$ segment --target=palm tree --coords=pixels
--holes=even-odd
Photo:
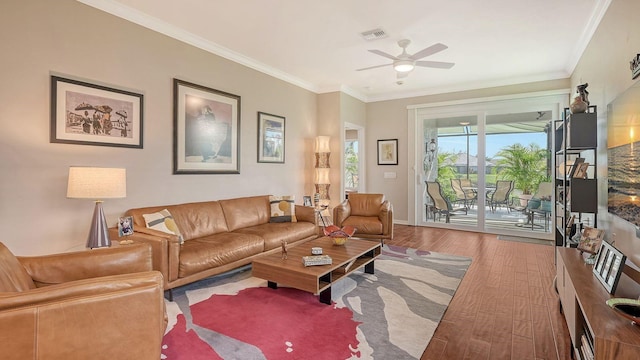
[[[531,195],[537,188],[539,183],[543,181],[547,178],[546,160],[548,151],[537,144],[533,143],[526,147],[518,143],[516,143],[500,150],[496,155],[498,172],[498,177],[504,179],[514,181],[514,187],[521,190],[524,195]]]

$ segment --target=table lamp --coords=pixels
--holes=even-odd
[[[87,241],[87,248],[109,247],[111,244],[108,234],[108,228],[102,206],[102,199],[113,198],[122,198],[126,197],[126,169],[122,168],[75,167],[70,167],[69,172],[67,194],[67,198],[88,199],[93,199],[96,205],[94,211],[92,222]]]

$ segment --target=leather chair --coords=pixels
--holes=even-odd
[[[163,334],[166,326],[166,318],[161,273],[151,270],[151,247],[142,244],[35,257],[16,257],[0,242],[0,338],[2,359],[160,359]]]
[[[393,239],[393,208],[391,203],[384,199],[384,194],[351,193],[347,199],[333,209],[333,222],[336,226],[341,227],[348,225],[355,227],[356,231],[352,237],[370,239],[378,239],[382,242],[386,239]]]

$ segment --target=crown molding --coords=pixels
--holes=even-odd
[[[602,0],[597,2],[591,15],[588,20],[587,26],[583,30],[570,57],[567,62],[566,69],[567,73],[572,74],[593,36],[612,1],[613,0]]]
[[[198,36],[128,6],[123,5],[113,0],[76,0],[79,2],[136,24],[196,47],[237,63],[279,79],[312,92],[318,93],[318,89],[316,85],[291,75],[283,71],[269,66]]]

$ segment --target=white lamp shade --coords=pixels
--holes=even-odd
[[[330,184],[330,169],[328,168],[318,168],[314,170],[316,171],[315,184]]]
[[[315,151],[317,153],[329,153],[330,151],[330,137],[328,136],[318,136],[317,138],[316,136]]]
[[[122,168],[108,168],[86,167],[70,167],[69,172],[67,194],[67,198],[81,198],[99,200],[97,199],[116,198],[122,198],[126,197],[126,169]]]

